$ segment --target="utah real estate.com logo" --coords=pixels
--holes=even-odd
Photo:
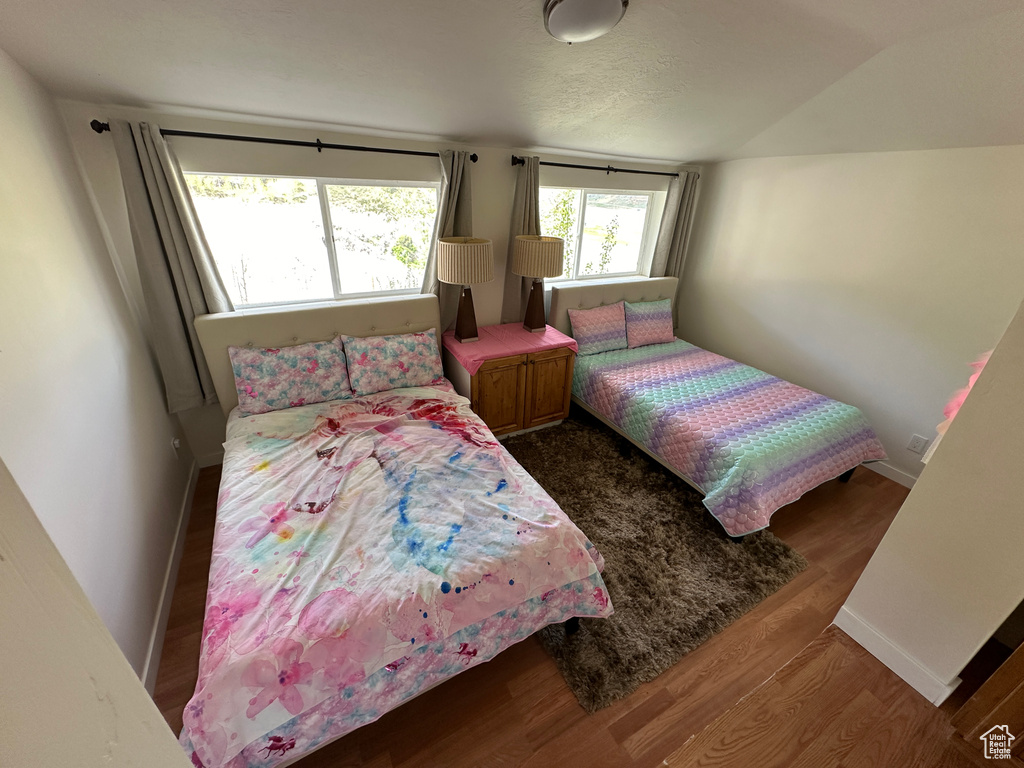
[[[1011,759],[1011,746],[1016,737],[1010,733],[1008,726],[1004,725],[999,725],[993,727],[979,737],[984,743],[984,757],[990,759]]]

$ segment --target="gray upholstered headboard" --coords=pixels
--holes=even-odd
[[[617,302],[623,300],[630,302],[656,301],[668,298],[675,303],[678,284],[678,277],[661,277],[659,278],[634,279],[620,282],[606,282],[559,287],[552,287],[548,323],[563,333],[571,336],[571,327],[568,314],[569,309],[586,309]]]
[[[407,297],[376,299],[327,306],[265,310],[242,310],[229,313],[204,315],[195,318],[195,325],[223,412],[226,416],[237,403],[237,394],[227,348],[233,346],[282,347],[314,341],[328,340],[340,334],[355,336],[372,336],[418,332],[434,328],[441,344],[438,298],[428,294]]]

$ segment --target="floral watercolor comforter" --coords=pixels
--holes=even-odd
[[[411,388],[230,420],[217,518],[198,682],[195,694],[185,710],[181,741],[196,766],[246,768],[276,766],[355,729],[462,670],[486,660],[545,625],[576,616],[608,616],[612,610],[600,572],[604,566],[600,554],[531,477],[513,460],[460,395],[437,388]]]
[[[884,449],[860,410],[677,339],[673,342],[578,357],[575,364],[573,394],[679,472],[705,493],[704,504],[732,537],[743,535],[766,527],[773,512],[820,484],[836,477],[865,461],[885,459]]]

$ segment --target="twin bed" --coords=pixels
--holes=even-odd
[[[741,536],[767,527],[774,512],[823,482],[842,476],[863,462],[885,459],[885,451],[862,413],[855,408],[675,338],[670,327],[664,341],[628,347],[624,338],[619,348],[576,357],[572,399],[705,495],[704,504],[731,537]],[[623,301],[635,307],[653,307],[652,302],[674,302],[678,279],[666,277],[596,285],[553,287],[548,323],[564,333],[572,333],[571,311],[610,306]]]
[[[379,337],[439,334],[436,298],[421,296],[287,311],[238,312],[197,318],[196,326],[228,424],[197,688],[184,713],[181,741],[195,766],[249,768],[287,765],[552,623],[611,614],[600,554],[535,481],[520,467],[443,377],[405,387],[404,373],[424,360],[365,356]],[[573,387],[575,400],[706,494],[705,504],[732,536],[765,527],[772,512],[815,485],[884,454],[859,411],[678,341],[579,356]],[[247,386],[235,381],[239,360],[277,353],[314,341],[334,356],[344,346],[350,380],[368,376],[376,386],[317,403],[288,398],[289,387],[309,372],[323,378],[327,368],[292,355],[287,374]],[[553,290],[550,323],[569,333],[568,309],[625,301],[640,302],[675,297],[676,280],[668,278]],[[265,388],[280,395],[265,413],[239,413],[238,400]],[[325,399],[330,395],[326,377],[316,381]]]

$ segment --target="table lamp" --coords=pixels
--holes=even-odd
[[[542,278],[560,276],[563,268],[562,262],[564,243],[561,238],[547,236],[519,235],[515,237],[512,265],[512,272],[517,275],[534,278],[525,314],[523,328],[532,332],[543,332],[546,327]]]
[[[449,237],[439,239],[437,246],[437,264],[438,280],[445,283],[462,285],[463,289],[460,298],[455,330],[455,339],[462,343],[475,341],[479,339],[470,284],[487,282],[493,280],[492,244],[490,240],[468,237]]]

